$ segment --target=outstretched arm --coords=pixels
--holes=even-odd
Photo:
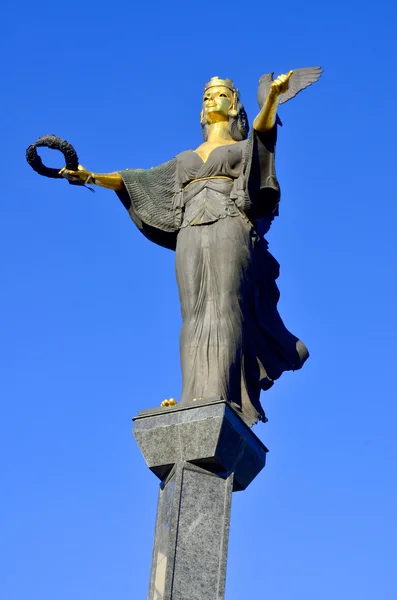
[[[260,132],[265,132],[272,129],[276,121],[277,112],[280,96],[288,90],[289,84],[289,80],[294,72],[289,70],[289,73],[278,77],[272,82],[268,96],[261,110],[253,122],[253,129]]]
[[[123,191],[125,188],[121,175],[117,172],[103,174],[99,174],[91,172],[86,169],[80,164],[77,171],[68,170],[65,166],[59,173],[66,178],[72,180],[77,180],[85,184],[92,184],[116,191]]]

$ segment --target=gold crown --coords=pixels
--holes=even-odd
[[[211,78],[209,82],[205,85],[204,91],[211,87],[219,86],[223,86],[228,88],[233,92],[237,91],[232,80],[227,78],[225,79],[220,79],[220,78],[216,76]]]

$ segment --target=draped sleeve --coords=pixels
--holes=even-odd
[[[175,159],[148,170],[140,169],[128,169],[119,172],[124,182],[125,190],[116,193],[127,210],[132,220],[143,234],[150,240],[164,247],[175,250],[176,246],[176,238],[181,222],[181,212],[175,208],[174,198],[177,191],[176,178],[177,163]]]
[[[234,198],[240,209],[244,211],[250,220],[255,223],[266,221],[270,223],[278,213],[278,207],[280,199],[280,187],[276,176],[275,165],[275,153],[277,134],[277,124],[272,130],[262,133],[252,130],[248,139],[244,155],[242,173],[235,183]]]

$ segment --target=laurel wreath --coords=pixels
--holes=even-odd
[[[58,168],[51,168],[44,165],[37,151],[37,147],[47,147],[61,152],[65,159],[66,168],[73,171],[77,170],[79,163],[77,153],[71,144],[64,140],[54,135],[47,135],[41,137],[33,144],[28,147],[26,151],[26,160],[33,170],[39,174],[51,178],[62,178],[59,172],[62,167]]]

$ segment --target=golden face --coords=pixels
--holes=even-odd
[[[208,124],[228,120],[228,114],[233,104],[233,92],[228,88],[224,86],[215,86],[207,89],[204,94],[203,99],[203,116]]]

